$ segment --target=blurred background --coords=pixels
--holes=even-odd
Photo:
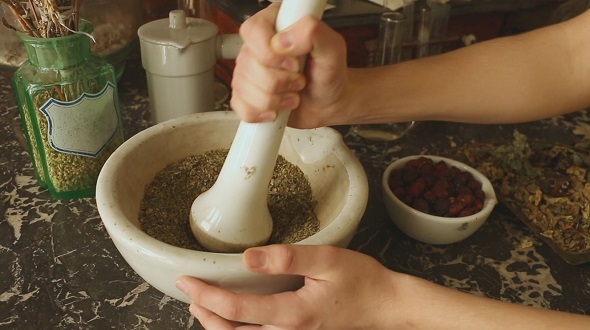
[[[167,17],[171,10],[181,8],[186,10],[188,15],[209,20],[218,25],[221,33],[236,33],[243,21],[270,3],[270,1],[250,0],[86,0],[82,4],[82,17],[93,22],[95,27],[93,48],[95,52],[108,58],[117,69],[119,77],[124,70],[125,60],[131,52],[138,49],[136,29],[146,22]],[[589,0],[430,0],[444,3],[449,8],[448,20],[445,24],[443,34],[431,41],[442,51],[449,51],[479,41],[523,32],[571,18],[588,8]],[[326,22],[343,34],[347,41],[349,50],[349,65],[359,67],[369,65],[377,38],[382,0],[330,0],[331,7],[324,16]],[[4,70],[14,70],[26,57],[23,47],[13,31],[3,25],[0,28],[0,68]],[[216,69],[217,76],[226,83],[231,77],[233,62],[228,60],[219,62]],[[16,26],[11,20],[11,15],[2,15],[11,25]],[[3,13],[6,13],[6,5],[2,4]]]

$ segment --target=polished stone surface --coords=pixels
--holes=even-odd
[[[149,285],[127,265],[109,238],[98,215],[94,198],[53,201],[47,191],[38,187],[20,124],[20,120],[10,84],[11,73],[0,73],[0,215],[0,329],[200,329],[198,322],[188,314],[187,305],[164,295]],[[581,313],[590,314],[590,265],[573,266],[565,262],[506,209],[500,206],[478,232],[462,242],[445,246],[434,246],[417,242],[403,235],[387,217],[381,196],[381,175],[388,163],[403,156],[419,153],[435,154],[474,139],[482,141],[494,138],[511,139],[512,131],[518,129],[530,136],[558,142],[571,142],[583,138],[590,122],[585,111],[578,114],[529,124],[488,126],[439,123],[420,123],[404,137],[395,142],[367,142],[350,133],[348,127],[337,127],[362,162],[370,182],[370,198],[366,213],[350,248],[372,256],[391,269],[415,275],[446,286],[478,295],[529,305]],[[119,85],[126,134],[128,138],[149,125],[149,104],[144,73],[139,64],[138,56],[133,56]]]

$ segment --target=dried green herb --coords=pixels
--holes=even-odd
[[[182,160],[168,166],[157,174],[153,181],[146,187],[141,205],[139,218],[142,229],[149,235],[163,242],[179,247],[202,251],[206,251],[194,237],[190,228],[189,219],[191,205],[196,197],[210,188],[215,182],[227,155],[229,149],[215,149],[200,155],[189,156]],[[273,219],[273,231],[268,244],[282,243],[288,244],[297,242],[314,234],[319,231],[319,222],[314,211],[315,205],[310,184],[305,174],[297,167],[279,155],[269,187],[268,204],[269,210]]]
[[[577,253],[590,251],[590,175],[588,171],[590,163],[587,151],[581,151],[569,146],[559,145],[530,144],[524,135],[515,130],[513,143],[501,145],[475,143],[466,145],[459,151],[468,157],[468,162],[472,164],[492,181],[501,201],[539,229],[539,233],[550,240],[563,251]]]
[[[105,147],[96,158],[61,152],[51,147],[48,134],[40,134],[43,151],[43,156],[40,155],[35,134],[30,134],[32,139],[32,152],[36,164],[41,164],[43,158],[47,164],[47,174],[43,166],[37,167],[42,177],[50,179],[54,189],[61,192],[79,190],[94,186],[101,169],[108,158],[123,142],[123,134],[115,134]],[[75,100],[85,93],[95,94],[101,91],[101,87],[95,79],[77,81],[69,84],[53,85],[52,89],[41,89],[34,95],[36,115],[34,119],[27,113],[25,117],[26,122],[33,119],[40,132],[47,132],[49,126],[46,116],[40,114],[38,109],[51,99],[56,99],[66,102]]]

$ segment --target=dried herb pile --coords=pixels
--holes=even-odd
[[[461,151],[473,165],[491,180],[501,200],[504,204],[538,228],[539,234],[550,240],[562,250],[571,253],[590,252],[590,172],[590,157],[587,151],[580,151],[573,147],[561,145],[529,144],[525,135],[515,131],[512,144],[495,145],[491,144],[472,144],[464,146]]]
[[[170,165],[158,173],[152,182],[146,187],[140,210],[139,218],[142,229],[149,235],[163,242],[179,247],[202,251],[206,251],[194,237],[190,228],[189,219],[191,205],[196,197],[210,188],[215,182],[227,155],[229,149],[216,149],[200,155],[190,156],[176,163]],[[269,187],[268,205],[273,221],[273,231],[268,244],[274,244],[278,243],[289,244],[297,242],[310,236],[319,231],[319,221],[314,213],[315,202],[312,195],[311,187],[304,173],[298,167],[279,156]]]
[[[0,0],[8,9],[12,14],[19,26],[14,26],[9,23],[5,16],[2,17],[2,23],[10,29],[26,33],[32,37],[43,38],[50,38],[66,36],[78,31],[79,11],[82,0],[29,0],[25,1],[19,0]]]

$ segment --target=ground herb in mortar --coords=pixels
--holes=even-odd
[[[194,237],[190,228],[189,219],[191,205],[196,197],[211,188],[217,178],[227,155],[229,149],[216,149],[203,154],[190,156],[176,163],[170,165],[158,173],[152,182],[146,187],[140,210],[140,223],[143,230],[149,235],[163,242],[179,247],[202,251],[206,251]],[[319,221],[314,212],[315,203],[313,198],[310,184],[305,175],[298,167],[279,156],[269,187],[268,204],[269,210],[273,219],[273,230],[268,244],[284,243],[288,244],[297,242],[310,236],[319,231]]]

